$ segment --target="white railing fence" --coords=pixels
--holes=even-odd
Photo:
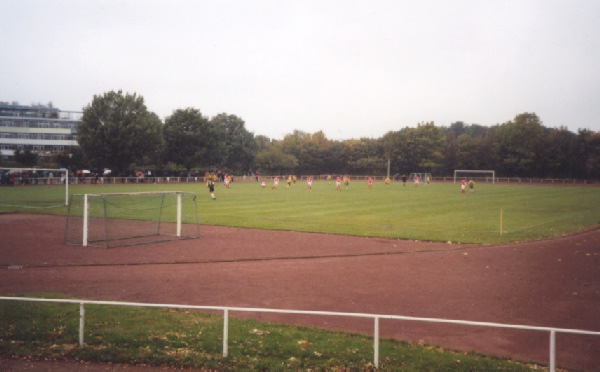
[[[379,320],[384,319],[462,325],[497,328],[549,332],[549,371],[556,372],[556,334],[561,333],[600,336],[600,332],[583,330],[521,325],[505,324],[500,323],[454,320],[435,318],[424,318],[408,316],[340,312],[293,310],[278,309],[211,306],[143,303],[108,301],[77,300],[65,299],[51,299],[20,297],[8,297],[0,296],[0,300],[15,301],[79,304],[80,308],[79,341],[79,346],[84,348],[85,304],[94,305],[142,307],[223,311],[223,356],[228,357],[229,312],[277,313],[282,314],[346,317],[370,318],[374,320],[373,343],[374,356],[373,365],[379,369]]]
[[[101,176],[96,179],[90,176],[84,177],[77,177],[69,173],[67,178],[69,185],[102,184],[169,184],[202,183],[206,182],[205,177],[196,175],[192,176],[149,176],[142,178],[133,176],[125,177],[109,177]],[[566,185],[600,185],[600,180],[596,179],[578,179],[546,178],[516,177],[507,177],[476,176],[467,178],[473,178],[477,183],[497,183],[545,185],[547,184]],[[41,185],[60,185],[65,183],[65,177],[58,177],[51,179],[39,177],[40,178],[29,179],[23,180],[21,184],[17,179],[14,184]],[[431,179],[431,183],[455,183],[457,182],[454,176],[436,176]],[[314,181],[327,181],[334,182],[336,178],[329,175],[312,175]],[[258,182],[254,176],[236,176],[233,182]],[[366,182],[370,175],[349,175],[352,182]],[[259,181],[272,182],[276,175],[267,175],[259,177]],[[371,176],[375,182],[384,182],[387,177],[384,175]],[[296,182],[306,182],[309,175],[299,175]],[[400,178],[395,176],[390,176],[390,181],[395,183],[402,182]],[[287,179],[287,175],[279,175],[280,181],[284,183]],[[412,183],[412,180],[407,179],[407,182]]]

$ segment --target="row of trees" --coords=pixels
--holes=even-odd
[[[168,167],[203,170],[222,170],[239,174],[260,169],[262,173],[293,174],[314,174],[337,173],[382,175],[386,173],[389,159],[392,173],[429,172],[435,175],[450,175],[454,169],[495,169],[498,175],[511,176],[575,178],[600,178],[600,133],[581,129],[575,134],[564,128],[545,128],[535,113],[524,113],[516,116],[514,120],[490,127],[456,122],[447,127],[439,127],[429,122],[389,132],[379,138],[364,138],[339,141],[327,139],[323,132],[309,133],[297,130],[280,140],[272,140],[262,135],[255,135],[247,130],[241,118],[223,113],[210,118],[206,117],[196,108],[177,109],[163,122],[153,113],[148,111],[141,96],[112,91],[98,96],[85,108],[78,129],[78,139],[81,153],[61,160],[72,162],[74,157],[96,168],[108,168],[121,172],[137,167],[163,168]]]

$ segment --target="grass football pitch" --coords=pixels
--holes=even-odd
[[[218,183],[215,190],[217,199],[213,202],[204,183],[164,184],[87,185],[69,186],[69,194],[129,192],[176,190],[196,193],[200,224],[297,231],[416,240],[490,244],[531,240],[559,236],[592,227],[600,223],[600,188],[595,187],[482,184],[476,186],[474,192],[461,193],[459,184],[434,183],[417,187],[411,185],[375,183],[373,189],[368,189],[366,182],[356,181],[336,192],[335,182],[313,181],[313,189],[309,191],[303,181],[288,188],[286,183],[280,183],[279,188],[273,191],[271,182],[264,189],[256,182],[238,182],[227,188]],[[1,187],[0,192],[0,213],[12,212],[66,214],[64,186],[30,186],[26,187]]]

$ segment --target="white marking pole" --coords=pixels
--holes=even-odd
[[[181,226],[182,220],[181,222],[182,208],[182,193],[177,193],[177,237],[181,237]]]
[[[83,229],[82,244],[84,247],[88,245],[88,194],[84,194],[83,219]]]

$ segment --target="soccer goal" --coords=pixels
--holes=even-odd
[[[45,190],[44,192],[32,193],[30,199],[24,199],[17,197],[9,192],[0,193],[0,204],[6,206],[17,206],[23,208],[44,208],[63,207],[68,204],[69,198],[69,171],[65,168],[0,168],[0,184],[4,186],[48,185],[53,185],[57,187],[52,191]]]
[[[424,184],[428,184],[432,182],[432,177],[431,173],[411,173],[409,177],[410,181],[415,182],[416,182],[418,176],[419,183]]]
[[[198,213],[195,193],[174,191],[168,192],[109,193],[105,194],[75,194],[71,196],[68,211],[65,233],[65,244],[92,246],[108,248],[122,246],[153,243],[172,240],[198,238],[199,234]]]
[[[454,170],[454,183],[457,183],[457,179],[462,178],[466,178],[475,179],[479,182],[490,182],[490,180],[493,185],[495,182],[495,170]]]

